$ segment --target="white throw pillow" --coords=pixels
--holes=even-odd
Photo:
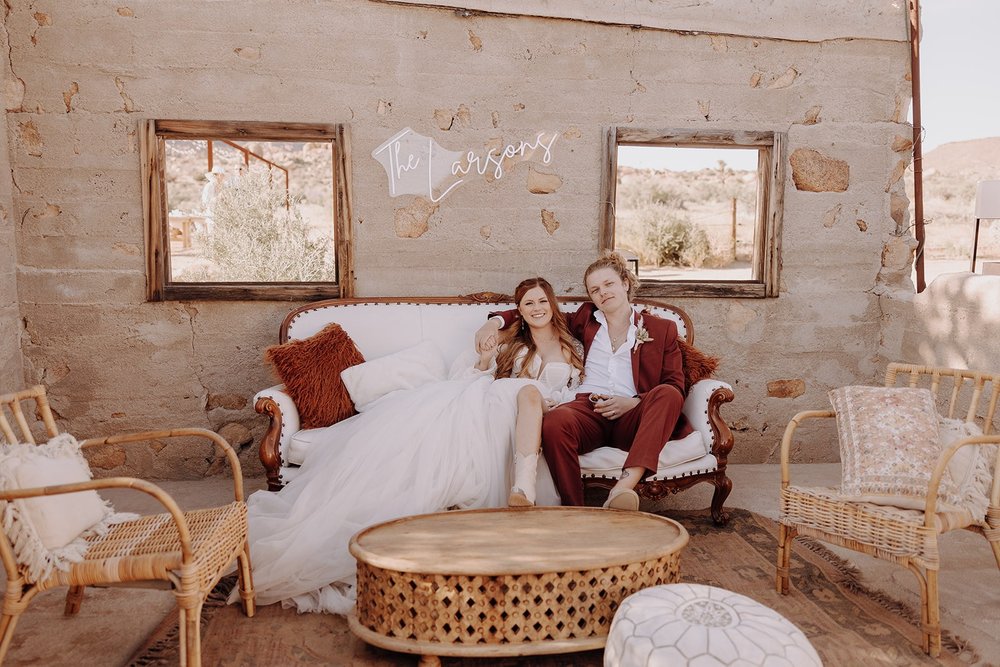
[[[105,530],[113,513],[111,506],[94,491],[90,490],[65,494],[0,502],[4,532],[12,538],[15,556],[20,564],[27,567],[33,581],[47,577],[55,567],[65,569],[67,562],[80,561],[87,548],[84,536]],[[76,440],[70,434],[62,434],[41,445],[17,444],[0,446],[0,490],[8,491],[18,489],[51,486],[90,481],[91,472]]]
[[[440,381],[447,378],[447,370],[445,361],[436,345],[430,341],[424,341],[411,347],[347,368],[341,372],[341,377],[358,412],[363,412],[379,399],[393,391],[416,388],[430,382]]]
[[[997,454],[997,447],[986,445],[961,446],[948,462],[948,470],[954,483],[954,496],[939,495],[939,501],[969,511],[976,522],[980,523],[984,521],[989,502],[992,480],[993,463]],[[943,450],[964,439],[983,435],[982,429],[975,423],[957,419],[939,417],[939,432]]]

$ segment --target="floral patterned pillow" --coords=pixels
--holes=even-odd
[[[930,478],[943,449],[939,433],[939,422],[933,395],[928,389],[851,386],[833,390],[828,394],[836,414],[842,466],[842,495],[851,500],[923,510]],[[941,496],[953,495],[953,482],[947,470],[941,484]]]

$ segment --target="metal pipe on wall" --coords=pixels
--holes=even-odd
[[[919,0],[909,0],[909,24],[910,66],[913,112],[913,149],[914,199],[914,233],[917,243],[915,255],[916,283],[916,292],[922,292],[925,288],[924,257],[925,235],[923,212],[922,165],[922,134],[920,92],[920,54],[919,50],[920,30],[920,17]]]

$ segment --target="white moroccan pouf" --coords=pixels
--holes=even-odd
[[[669,584],[644,589],[624,599],[614,616],[604,653],[604,667],[639,667],[691,665],[701,667],[736,666],[801,667],[822,666],[820,658],[803,633],[780,614],[748,597],[716,587],[696,584]]]

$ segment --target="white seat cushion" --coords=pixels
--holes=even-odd
[[[703,458],[708,452],[705,442],[700,432],[694,430],[691,434],[679,440],[668,442],[661,451],[658,462],[658,472],[679,465]],[[617,477],[620,473],[628,454],[626,451],[612,447],[601,447],[579,457],[583,475]]]
[[[713,470],[717,467],[717,461],[707,450],[701,434],[695,431],[683,439],[669,442],[661,452],[656,478],[669,478],[677,475],[679,465],[687,469],[691,463],[698,463],[697,469],[705,468]],[[625,451],[612,447],[601,447],[585,455],[580,458],[582,473],[588,476],[618,477],[627,455]],[[286,464],[301,465],[309,449],[324,438],[326,428],[299,430],[289,441]]]
[[[324,428],[310,429],[304,429],[299,431],[293,435],[288,444],[286,464],[301,465],[305,459],[306,454],[317,442],[321,442],[324,438],[325,432],[329,426]]]

